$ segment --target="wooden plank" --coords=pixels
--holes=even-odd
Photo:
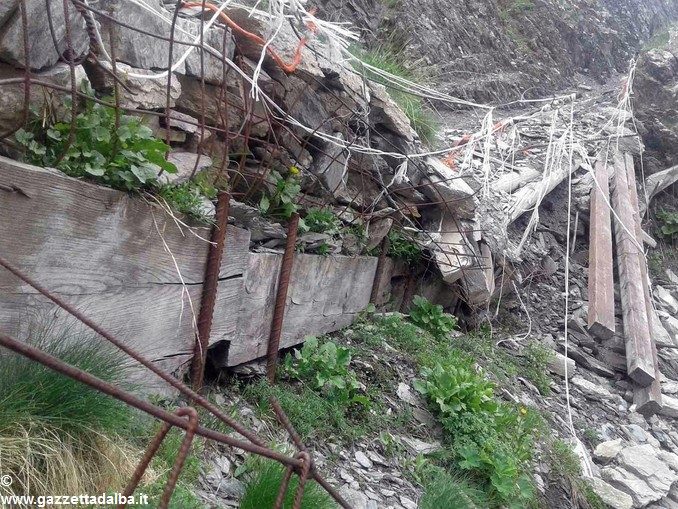
[[[619,153],[615,153],[614,158],[615,167],[612,200],[613,207],[621,223],[615,219],[615,240],[617,248],[617,260],[619,271],[622,309],[626,346],[627,370],[629,375],[639,386],[646,387],[656,380],[652,354],[652,344],[645,303],[640,258],[641,254],[634,240],[635,232],[634,216],[629,204],[631,200],[624,160]]]
[[[173,256],[185,282],[201,283],[209,243],[191,234],[186,228],[180,229],[174,221],[160,209],[128,194],[68,177],[57,171],[30,166],[0,157],[0,185],[19,189],[24,193],[0,191],[0,239],[12,239],[2,243],[3,256],[25,267],[32,267],[39,272],[41,282],[50,288],[71,291],[81,285],[106,287],[150,283],[180,283],[173,258],[165,248],[160,232]],[[243,274],[248,260],[249,232],[229,226],[226,251],[220,274],[222,278]],[[204,239],[209,239],[209,228],[199,227],[194,230]],[[5,281],[3,273],[0,277],[0,289]],[[68,274],[70,281],[64,281],[64,274]]]
[[[179,370],[191,356],[194,339],[193,317],[189,300],[196,315],[199,309],[208,243],[191,234],[185,227],[182,231],[163,210],[127,194],[67,177],[57,171],[32,167],[0,157],[0,185],[19,190],[14,192],[0,190],[0,251],[3,256],[144,355],[173,371]],[[233,339],[236,332],[237,312],[240,308],[245,269],[249,255],[249,232],[229,226],[218,288],[217,305],[222,312],[215,314],[211,342]],[[29,315],[54,312],[56,308],[31,288],[6,271],[0,269],[0,322],[4,331],[14,334],[24,333]],[[196,229],[203,238],[209,238],[209,227]],[[144,389],[150,389],[155,378],[144,378]],[[176,266],[187,285],[183,287]]]
[[[593,335],[603,339],[610,339],[615,333],[613,259],[611,216],[609,206],[609,177],[607,164],[602,161],[597,161],[595,167],[595,176],[600,188],[594,185],[591,192],[588,283],[589,304],[588,309],[588,331]]]
[[[651,298],[647,262],[644,254],[641,250],[639,258],[643,288],[643,292],[650,335],[652,359],[655,378],[649,386],[634,386],[634,403],[638,412],[646,416],[658,413],[662,407],[662,398],[658,363],[656,343],[653,337],[653,324],[659,320],[653,307]],[[642,228],[633,158],[629,153],[624,155],[624,159],[629,189],[630,205],[634,220],[634,231],[636,242],[642,246]]]
[[[285,348],[302,342],[305,336],[326,333],[348,326],[363,309],[368,305],[377,262],[375,257],[324,256],[305,254],[296,254],[291,279],[280,347]],[[229,348],[227,364],[233,366],[264,356],[271,324],[277,280],[282,255],[267,253],[252,253],[248,270],[245,276],[244,292],[237,336]]]

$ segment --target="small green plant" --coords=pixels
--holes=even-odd
[[[455,417],[461,413],[494,413],[497,408],[494,398],[493,385],[480,374],[476,372],[471,358],[455,350],[454,349],[444,363],[438,363],[431,367],[424,367],[422,371],[423,379],[415,381],[414,386],[416,390],[428,398],[444,418]]]
[[[364,404],[370,404],[366,398],[358,393],[360,385],[355,374],[350,368],[351,354],[348,348],[337,346],[333,341],[325,341],[321,345],[317,337],[308,337],[301,349],[295,351],[293,355],[288,354],[284,361],[284,371],[289,377],[310,382],[314,388],[323,392],[330,398],[342,402],[354,402]]]
[[[339,220],[331,210],[327,208],[312,208],[307,211],[305,218],[303,219],[304,230],[317,233],[324,233],[330,235],[336,235],[340,233],[341,229],[341,225]]]
[[[257,509],[273,507],[286,469],[280,464],[270,460],[257,459],[249,461],[249,469],[246,481],[245,492],[240,502],[240,509]],[[300,508],[305,509],[333,509],[337,507],[330,495],[319,485],[314,480],[308,480],[305,486]],[[292,507],[299,480],[298,475],[293,475],[290,482],[282,507],[288,509]]]
[[[525,369],[524,374],[537,388],[542,395],[549,395],[551,392],[551,378],[548,373],[548,365],[554,355],[552,350],[535,341],[530,341],[523,351],[525,360]]]
[[[27,161],[38,166],[53,166],[72,177],[81,178],[86,177],[104,185],[123,190],[133,190],[154,185],[160,172],[175,173],[177,168],[164,158],[170,147],[154,137],[151,129],[143,124],[138,117],[120,115],[118,128],[114,109],[87,99],[84,111],[78,114],[75,120],[75,133],[70,143],[70,122],[58,122],[38,134],[21,129],[15,135],[17,142],[25,148]],[[92,96],[94,92],[85,85],[84,92]]]
[[[452,474],[439,467],[431,466],[423,479],[424,493],[419,502],[419,509],[485,509],[491,507],[491,501],[484,491],[475,486],[472,479],[457,473]]]
[[[179,212],[187,215],[201,222],[211,222],[212,220],[208,215],[204,203],[204,198],[214,198],[216,194],[216,188],[212,194],[211,189],[204,189],[193,181],[189,181],[184,183],[175,185],[165,185],[159,188],[158,195]]]
[[[283,219],[289,219],[299,208],[295,201],[301,190],[301,186],[298,176],[299,171],[294,168],[297,171],[292,171],[285,177],[275,170],[272,171],[269,177],[274,182],[274,189],[272,193],[264,193],[260,199],[259,204],[259,209],[262,214],[271,217]]]
[[[410,121],[412,127],[424,143],[432,145],[435,141],[439,128],[438,123],[430,111],[426,107],[422,98],[397,89],[385,79],[373,71],[366,69],[358,63],[355,67],[365,74],[368,79],[386,86],[392,99],[404,112]],[[395,76],[416,82],[424,78],[402,64],[402,54],[391,47],[384,45],[370,50],[352,48],[353,54],[363,62],[371,66],[387,72]]]
[[[441,338],[445,337],[456,328],[457,322],[456,318],[452,315],[444,313],[442,305],[435,305],[422,296],[415,296],[410,311],[410,320],[416,325],[432,334],[436,337]]]
[[[401,260],[410,266],[416,265],[422,258],[422,250],[417,243],[407,236],[401,231],[393,228],[388,234],[389,244],[388,256],[389,256],[395,259]]]
[[[663,237],[668,239],[672,239],[678,237],[678,212],[672,211],[662,210],[656,214],[657,218],[661,223],[659,230],[659,234]]]
[[[586,479],[581,477],[581,464],[579,458],[572,448],[570,444],[558,438],[548,444],[549,461],[553,473],[558,479],[563,479],[570,484],[570,490],[578,498],[584,498],[587,503],[587,507],[591,509],[603,509],[607,506],[594,491]]]

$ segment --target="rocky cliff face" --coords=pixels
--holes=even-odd
[[[673,0],[488,0],[401,0],[392,7],[382,0],[324,0],[322,12],[331,18],[348,18],[362,30],[364,39],[373,44],[382,44],[386,41],[404,49],[409,60],[429,67],[441,87],[451,94],[479,101],[490,101],[542,96],[570,83],[581,73],[602,80],[615,71],[626,71],[630,60],[642,45],[670,21],[678,18],[678,3]]]

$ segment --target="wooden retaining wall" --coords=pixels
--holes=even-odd
[[[194,339],[192,310],[198,314],[208,243],[197,237],[209,238],[209,228],[183,229],[159,207],[124,193],[70,178],[54,170],[33,167],[0,157],[0,253],[11,262],[141,352],[171,371],[180,371],[190,358]],[[249,231],[229,226],[221,270],[211,343],[226,342],[230,345],[222,364],[231,366],[255,359],[265,354],[281,254],[249,252]],[[348,325],[368,303],[376,266],[376,258],[296,254],[289,293],[281,347],[288,347],[301,341],[305,335],[329,332]],[[23,334],[34,316],[57,311],[45,298],[0,268],[0,329],[11,334]]]

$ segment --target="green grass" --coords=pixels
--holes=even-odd
[[[423,142],[429,145],[434,145],[439,129],[439,124],[430,110],[426,107],[422,98],[397,89],[375,73],[365,69],[365,76],[369,79],[386,86],[390,96],[404,112],[410,121],[412,127]],[[367,50],[354,48],[352,50],[355,56],[365,63],[399,77],[415,82],[421,81],[424,73],[418,73],[403,64],[402,55],[397,52],[389,46],[380,46],[373,49]],[[360,64],[356,64],[357,70],[362,71]]]
[[[441,468],[433,468],[431,473],[427,475],[428,479],[424,480],[424,493],[419,502],[419,509],[485,509],[490,506],[491,502],[484,491],[478,488],[469,477],[457,473],[453,474],[448,472]]]
[[[269,460],[257,459],[251,461],[250,470],[246,482],[245,492],[240,502],[240,509],[259,509],[273,507],[275,502],[285,469],[281,464]],[[304,488],[304,493],[301,504],[301,509],[333,509],[338,506],[324,489],[314,481],[308,480]],[[293,474],[283,504],[283,509],[291,509],[299,481],[298,476]]]
[[[525,362],[523,374],[528,379],[534,384],[542,395],[550,395],[551,391],[550,385],[552,381],[548,369],[548,365],[554,354],[552,350],[542,345],[536,341],[530,341],[524,349],[524,358]]]
[[[0,365],[0,461],[3,474],[12,475],[14,482],[6,494],[93,493],[109,490],[120,490],[129,478],[136,463],[138,450],[126,438],[139,420],[139,416],[123,404],[78,382],[17,354],[3,350]],[[129,367],[124,356],[97,337],[54,322],[30,325],[26,342],[56,357],[97,377],[126,389],[132,389],[128,381]]]

